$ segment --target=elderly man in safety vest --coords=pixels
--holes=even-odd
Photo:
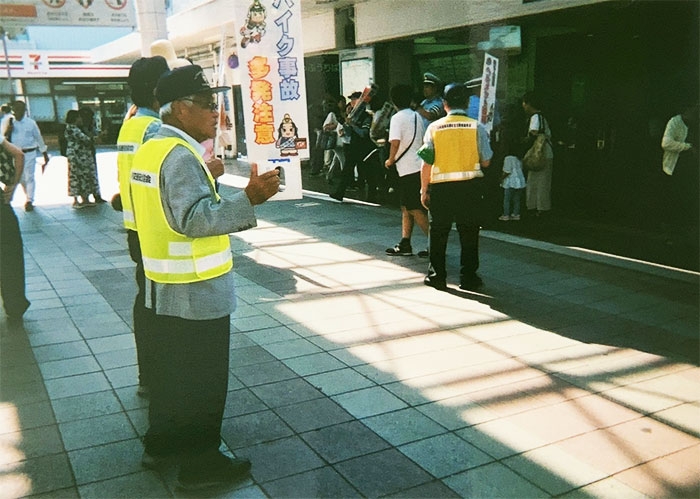
[[[478,241],[482,207],[482,168],[488,167],[493,155],[485,128],[475,120],[467,116],[469,91],[464,84],[453,84],[446,87],[444,97],[444,105],[447,112],[446,116],[431,123],[425,133],[423,146],[419,151],[423,163],[421,173],[421,202],[429,210],[430,222],[430,262],[428,274],[424,280],[425,284],[440,290],[446,290],[446,248],[452,224],[456,224],[461,246],[460,269],[460,290],[475,290],[483,284],[476,272],[479,266]]]
[[[215,136],[218,115],[215,94],[229,87],[210,87],[200,66],[190,65],[167,72],[158,81],[156,95],[163,124],[156,135],[141,146],[134,157],[130,180],[134,217],[138,230],[146,280],[146,305],[155,312],[152,330],[158,349],[150,387],[149,428],[144,440],[145,448],[142,464],[152,469],[176,461],[180,466],[177,478],[179,487],[189,490],[230,483],[247,475],[251,465],[247,459],[232,459],[219,452],[221,426],[228,385],[230,315],[235,309],[234,283],[231,271],[233,264],[228,234],[256,226],[254,206],[262,203],[278,192],[279,178],[277,170],[258,175],[257,165],[252,165],[249,183],[243,191],[220,196],[215,189],[215,182],[202,157],[202,141]]]

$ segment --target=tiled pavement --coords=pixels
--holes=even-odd
[[[252,478],[234,488],[210,492],[212,497],[698,497],[700,493],[700,400],[698,275],[491,233],[482,235],[480,272],[486,284],[480,294],[462,293],[454,287],[458,252],[454,234],[449,245],[450,291],[442,293],[421,284],[426,261],[415,257],[386,257],[383,249],[396,242],[400,221],[398,211],[305,196],[303,200],[268,203],[258,208],[259,228],[232,236],[239,306],[232,323],[230,385],[222,436],[230,451],[253,460]],[[119,215],[106,205],[74,212],[60,194],[50,197],[47,190],[33,214],[17,209],[25,240],[29,296],[32,302],[23,326],[11,327],[0,314],[0,497],[178,497],[172,469],[162,475],[140,468],[141,438],[146,428],[147,402],[136,396],[135,354],[130,315],[135,286]],[[115,175],[103,156],[101,178]],[[58,189],[63,191],[60,168],[54,167]],[[414,249],[426,244],[423,235],[415,235]]]

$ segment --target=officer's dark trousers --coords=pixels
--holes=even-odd
[[[479,266],[479,231],[482,212],[483,180],[478,178],[465,181],[438,183],[429,185],[430,199],[430,207],[429,211],[430,223],[429,237],[430,241],[430,265],[429,274],[433,275],[438,279],[446,279],[446,251],[450,230],[455,222],[461,246],[460,265],[460,282],[464,282],[474,275]]]
[[[21,317],[29,304],[25,294],[25,267],[23,251],[23,243],[17,217],[11,206],[0,202],[0,293],[2,297],[4,309],[9,317]]]
[[[219,449],[221,427],[228,386],[230,316],[211,320],[195,321],[169,316],[155,315],[155,325],[148,330],[154,334],[157,346],[157,352],[150,386],[149,428],[144,441],[147,452],[155,457],[176,454],[187,454],[192,455]]]

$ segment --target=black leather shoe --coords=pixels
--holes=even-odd
[[[435,288],[435,289],[443,291],[447,289],[446,281],[445,279],[441,279],[435,276],[428,275],[424,279],[424,284],[431,287]]]
[[[25,298],[22,304],[15,309],[6,309],[6,313],[9,319],[14,322],[21,322],[24,314],[29,307],[31,303]]]
[[[251,463],[248,459],[242,458],[230,458],[217,452],[204,456],[200,459],[182,465],[177,477],[177,486],[182,489],[191,491],[230,484],[239,481],[248,477],[251,467]]]
[[[152,455],[145,451],[142,456],[141,464],[144,468],[157,471],[162,471],[171,466],[178,464],[181,456],[176,454],[172,454],[161,456]]]
[[[466,291],[474,291],[479,288],[483,286],[483,282],[481,278],[477,275],[473,275],[468,278],[463,279],[459,286],[460,289]]]

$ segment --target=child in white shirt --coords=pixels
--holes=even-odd
[[[526,186],[526,182],[522,168],[522,162],[520,158],[512,153],[512,148],[504,159],[501,186],[504,190],[503,205],[503,213],[498,219],[502,221],[516,221],[520,220],[520,212],[522,193]]]

